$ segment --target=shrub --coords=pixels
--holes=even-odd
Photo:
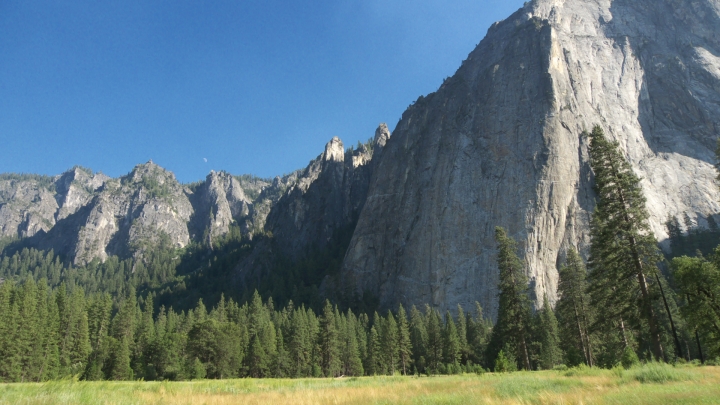
[[[678,369],[668,364],[659,362],[651,362],[639,367],[634,367],[626,373],[632,378],[642,383],[657,383],[661,384],[666,382],[685,381],[693,379],[692,375],[686,371]]]
[[[625,369],[629,369],[634,366],[639,364],[640,362],[638,357],[634,350],[631,347],[627,346],[624,351],[621,358],[621,364]]]
[[[605,371],[604,369],[597,367],[590,367],[584,364],[579,365],[568,369],[567,370],[564,375],[568,377],[587,376],[595,376],[603,374]]]
[[[497,372],[512,372],[517,371],[517,366],[513,360],[507,358],[503,350],[501,350],[498,355],[497,359],[496,359],[494,371]]]

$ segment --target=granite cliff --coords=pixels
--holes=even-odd
[[[372,178],[368,195],[342,269],[346,282],[357,290],[376,293],[382,306],[429,303],[441,309],[453,309],[458,302],[468,307],[477,300],[493,315],[497,306],[497,276],[493,228],[502,225],[520,243],[536,300],[556,301],[557,269],[570,246],[587,252],[588,223],[594,204],[586,141],[580,134],[600,123],[610,138],[618,141],[642,182],[651,216],[652,228],[659,240],[667,239],[665,224],[669,217],[688,216],[701,227],[707,217],[720,213],[720,194],[714,182],[713,153],[720,126],[720,0],[534,0],[506,20],[493,25],[481,43],[437,92],[419,98],[402,116]]]
[[[258,235],[273,235],[273,243],[285,257],[298,258],[310,247],[322,248],[338,229],[354,225],[364,203],[371,173],[374,152],[378,156],[391,134],[383,123],[372,140],[346,151],[341,140],[335,136],[326,146],[325,152],[311,162],[307,168],[273,179],[263,179],[248,175],[234,176],[225,172],[210,172],[204,181],[187,185],[180,184],[173,174],[152,162],[138,165],[126,176],[113,178],[78,167],[56,176],[0,174],[0,237],[21,239],[22,245],[47,250],[51,249],[78,265],[113,255],[121,257],[140,256],[149,249],[161,247],[182,248],[193,242],[204,243],[212,250],[214,241],[228,234],[235,225],[247,241]],[[250,258],[270,253],[270,244],[260,242]],[[268,267],[249,266],[258,271],[269,271]]]

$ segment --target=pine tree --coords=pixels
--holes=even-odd
[[[410,338],[413,351],[413,361],[416,372],[421,373],[425,371],[427,354],[427,344],[428,336],[424,317],[417,308],[413,305],[410,312]]]
[[[0,319],[0,328],[2,328],[2,335],[0,343],[0,380],[7,382],[15,382],[20,381],[22,373],[23,343],[21,331],[22,325],[20,306],[18,300],[19,290],[12,282],[8,281],[0,285]]]
[[[126,336],[122,336],[119,340],[114,340],[115,344],[113,356],[113,365],[109,377],[113,380],[130,380],[134,379],[133,372],[131,365],[131,351],[129,342],[130,338]]]
[[[117,313],[112,321],[112,341],[110,341],[112,359],[109,365],[109,369],[106,373],[110,379],[117,380],[129,380],[134,378],[133,371],[131,366],[132,348],[136,324],[137,303],[134,291],[131,291],[129,296],[123,301]]]
[[[284,337],[280,330],[276,330],[276,353],[275,358],[273,361],[274,369],[273,373],[273,377],[278,378],[286,378],[289,374],[290,364],[290,360],[289,355],[284,343]]]
[[[410,329],[405,311],[402,305],[399,305],[398,312],[398,355],[403,375],[407,375],[408,373],[412,355],[412,346],[410,334]]]
[[[276,355],[277,344],[276,339],[276,332],[267,307],[263,305],[259,293],[255,291],[248,310],[248,330],[250,343],[247,356],[245,357],[248,370],[251,377],[259,378],[267,376],[270,370],[272,360]]]
[[[375,325],[372,325],[368,333],[368,357],[365,369],[368,375],[372,376],[382,373],[382,351],[379,334],[378,333]]]
[[[46,309],[44,313],[44,324],[45,356],[46,360],[41,375],[41,380],[45,381],[57,378],[60,371],[60,363],[58,343],[59,327],[58,307],[53,295],[48,292],[43,291],[39,291],[38,296],[38,301],[42,300],[43,304],[37,305],[45,305]]]
[[[387,317],[383,320],[380,339],[383,350],[384,368],[387,374],[392,375],[394,374],[398,364],[399,356],[399,340],[397,323],[392,313],[388,311]]]
[[[465,365],[469,364],[470,358],[470,348],[468,343],[467,322],[467,317],[462,307],[459,303],[457,306],[458,310],[457,332],[458,334],[460,349],[460,360],[461,364]]]
[[[565,354],[568,365],[573,366],[582,362],[591,367],[595,364],[589,330],[592,319],[589,307],[589,298],[586,293],[587,287],[587,272],[580,256],[574,249],[569,249],[565,265],[560,268],[559,273],[558,294],[560,298],[556,305],[556,310],[560,323],[559,334],[562,348]]]
[[[76,288],[70,297],[68,309],[66,313],[69,318],[67,325],[68,325],[66,345],[65,359],[68,363],[64,365],[70,375],[80,375],[84,372],[91,349],[89,338],[88,323],[87,314],[85,306],[85,296],[84,291],[80,288]]]
[[[444,342],[443,349],[445,363],[454,367],[458,365],[461,357],[461,347],[456,325],[449,311],[447,311],[445,317],[445,323],[443,333]]]
[[[678,287],[678,293],[685,297],[686,305],[681,308],[682,315],[694,331],[697,331],[696,342],[700,351],[700,335],[710,344],[710,355],[720,356],[720,269],[718,265],[720,261],[720,247],[716,252],[712,262],[701,257],[693,258],[685,256],[673,259],[671,266],[675,282]]]
[[[25,282],[19,290],[18,303],[18,308],[20,317],[22,324],[18,331],[17,343],[20,350],[20,363],[18,366],[20,370],[20,381],[38,381],[39,377],[38,375],[42,367],[43,348],[41,338],[38,338],[41,332],[41,328],[42,320],[38,318],[37,291],[37,287],[32,276],[28,276]]]
[[[524,369],[531,370],[529,346],[530,326],[531,319],[530,314],[530,303],[528,283],[523,264],[516,254],[517,246],[515,241],[507,235],[503,228],[496,227],[495,237],[498,244],[499,285],[499,299],[498,320],[493,330],[488,358],[494,359],[505,344],[509,342],[512,352],[506,351],[505,355],[521,363]]]
[[[112,306],[112,301],[108,293],[91,297],[88,303],[88,322],[89,336],[91,347],[91,353],[88,361],[88,365],[83,379],[90,380],[99,380],[103,378],[102,371],[109,355],[108,339],[110,326],[110,321]]]
[[[133,366],[134,374],[137,378],[143,378],[146,380],[151,380],[156,378],[154,368],[148,369],[148,361],[150,345],[155,340],[155,327],[153,319],[154,308],[153,303],[152,296],[148,296],[145,301],[145,308],[143,312],[135,311],[139,316],[139,320],[136,333],[134,335],[135,341],[133,347],[133,358],[132,362]]]
[[[488,320],[484,318],[482,307],[477,301],[475,304],[475,317],[467,316],[467,329],[469,350],[471,360],[477,364],[486,364],[488,367],[492,367],[487,364],[486,357],[489,336],[491,328]]]
[[[355,334],[357,338],[359,356],[362,363],[363,369],[363,373],[367,375],[367,371],[365,368],[368,361],[369,350],[368,345],[368,331],[369,319],[366,313],[362,313],[357,317],[357,321],[355,325]]]
[[[343,365],[343,374],[351,376],[362,376],[364,373],[358,344],[356,323],[357,321],[354,314],[349,310],[347,316],[343,316],[342,327],[342,350],[340,351]]]
[[[562,363],[562,352],[560,348],[560,343],[557,318],[546,297],[544,297],[543,304],[543,308],[539,311],[540,327],[539,331],[540,339],[540,347],[539,364],[540,368],[547,370],[552,369],[553,367]]]
[[[656,359],[664,358],[657,318],[653,310],[649,281],[660,277],[657,264],[662,259],[648,221],[649,216],[645,206],[646,201],[638,178],[627,161],[621,154],[618,143],[607,141],[600,126],[595,126],[590,136],[591,141],[589,150],[592,170],[595,176],[595,191],[598,199],[591,225],[590,282],[594,307],[609,310],[608,315],[627,320],[635,315],[629,308],[639,302],[639,312],[647,323],[651,350]]]
[[[444,347],[443,331],[441,325],[440,316],[438,312],[426,305],[425,317],[426,321],[427,337],[427,363],[428,367],[432,373],[438,373],[443,360],[443,345]]]
[[[307,315],[304,306],[293,311],[290,321],[290,339],[288,344],[291,367],[291,375],[295,377],[308,377],[312,375],[311,364],[313,346],[308,324]]]
[[[321,366],[323,374],[327,377],[334,377],[339,375],[340,367],[339,344],[338,333],[335,322],[335,316],[332,305],[326,300],[322,316],[320,320],[320,334],[319,338],[321,350]]]

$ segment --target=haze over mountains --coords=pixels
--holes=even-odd
[[[254,276],[270,270],[265,257],[276,253],[299,260],[309,249],[326,247],[338,231],[350,227],[352,236],[337,277],[332,281],[339,290],[376,296],[381,307],[428,303],[442,310],[479,301],[491,315],[497,307],[494,226],[504,226],[520,244],[536,300],[556,300],[557,267],[570,247],[587,250],[589,218],[595,205],[584,131],[599,123],[610,137],[618,141],[643,184],[653,229],[659,240],[667,239],[666,220],[689,217],[693,226],[708,227],[708,219],[720,212],[720,193],[715,185],[714,150],[720,129],[720,0],[535,0],[492,28],[459,69],[436,92],[419,98],[403,115],[392,136],[383,124],[369,143],[349,150],[335,137],[305,169],[271,180],[212,172],[201,184],[179,185],[173,174],[150,162],[135,167],[129,174],[116,180],[77,167],[57,177],[5,175],[0,179],[0,234],[41,249],[53,249],[78,265],[113,255],[129,257],[161,245],[183,247],[194,241],[210,246],[235,224],[248,240],[259,234],[270,236],[276,245],[261,241],[232,269],[239,283],[250,284]]]

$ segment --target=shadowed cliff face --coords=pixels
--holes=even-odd
[[[326,146],[324,152],[310,163],[308,167],[299,173],[297,181],[278,202],[269,213],[265,227],[272,234],[284,253],[296,258],[303,255],[309,247],[322,248],[328,243],[336,230],[349,224],[356,220],[365,201],[373,164],[373,151],[382,149],[382,145],[363,145],[356,149],[346,151],[340,138],[334,137]],[[389,136],[388,128],[383,125],[378,131]]]
[[[368,197],[344,262],[344,279],[358,290],[378,294],[382,305],[431,303],[442,309],[453,309],[458,302],[467,307],[477,300],[493,315],[497,307],[497,273],[493,227],[504,226],[519,242],[537,300],[556,301],[557,267],[570,246],[586,251],[588,240],[588,221],[593,207],[592,178],[587,160],[587,141],[579,135],[596,124],[602,125],[610,137],[618,140],[637,173],[642,177],[653,229],[660,241],[667,237],[664,225],[670,215],[708,216],[720,212],[712,165],[714,144],[718,134],[718,45],[718,1],[580,0],[536,0],[492,28],[452,78],[448,79],[437,92],[420,98],[402,117],[371,181]]]
[[[271,209],[265,223],[265,233],[273,237],[258,243],[250,255],[237,265],[235,271],[237,279],[242,287],[249,288],[276,269],[278,260],[290,260],[296,262],[307,257],[311,251],[320,251],[337,241],[331,240],[341,231],[351,231],[365,203],[370,180],[378,158],[384,154],[385,146],[390,138],[390,132],[385,124],[381,124],[368,142],[346,150],[341,140],[335,137],[326,144],[325,150],[304,169],[297,172],[296,180]]]

